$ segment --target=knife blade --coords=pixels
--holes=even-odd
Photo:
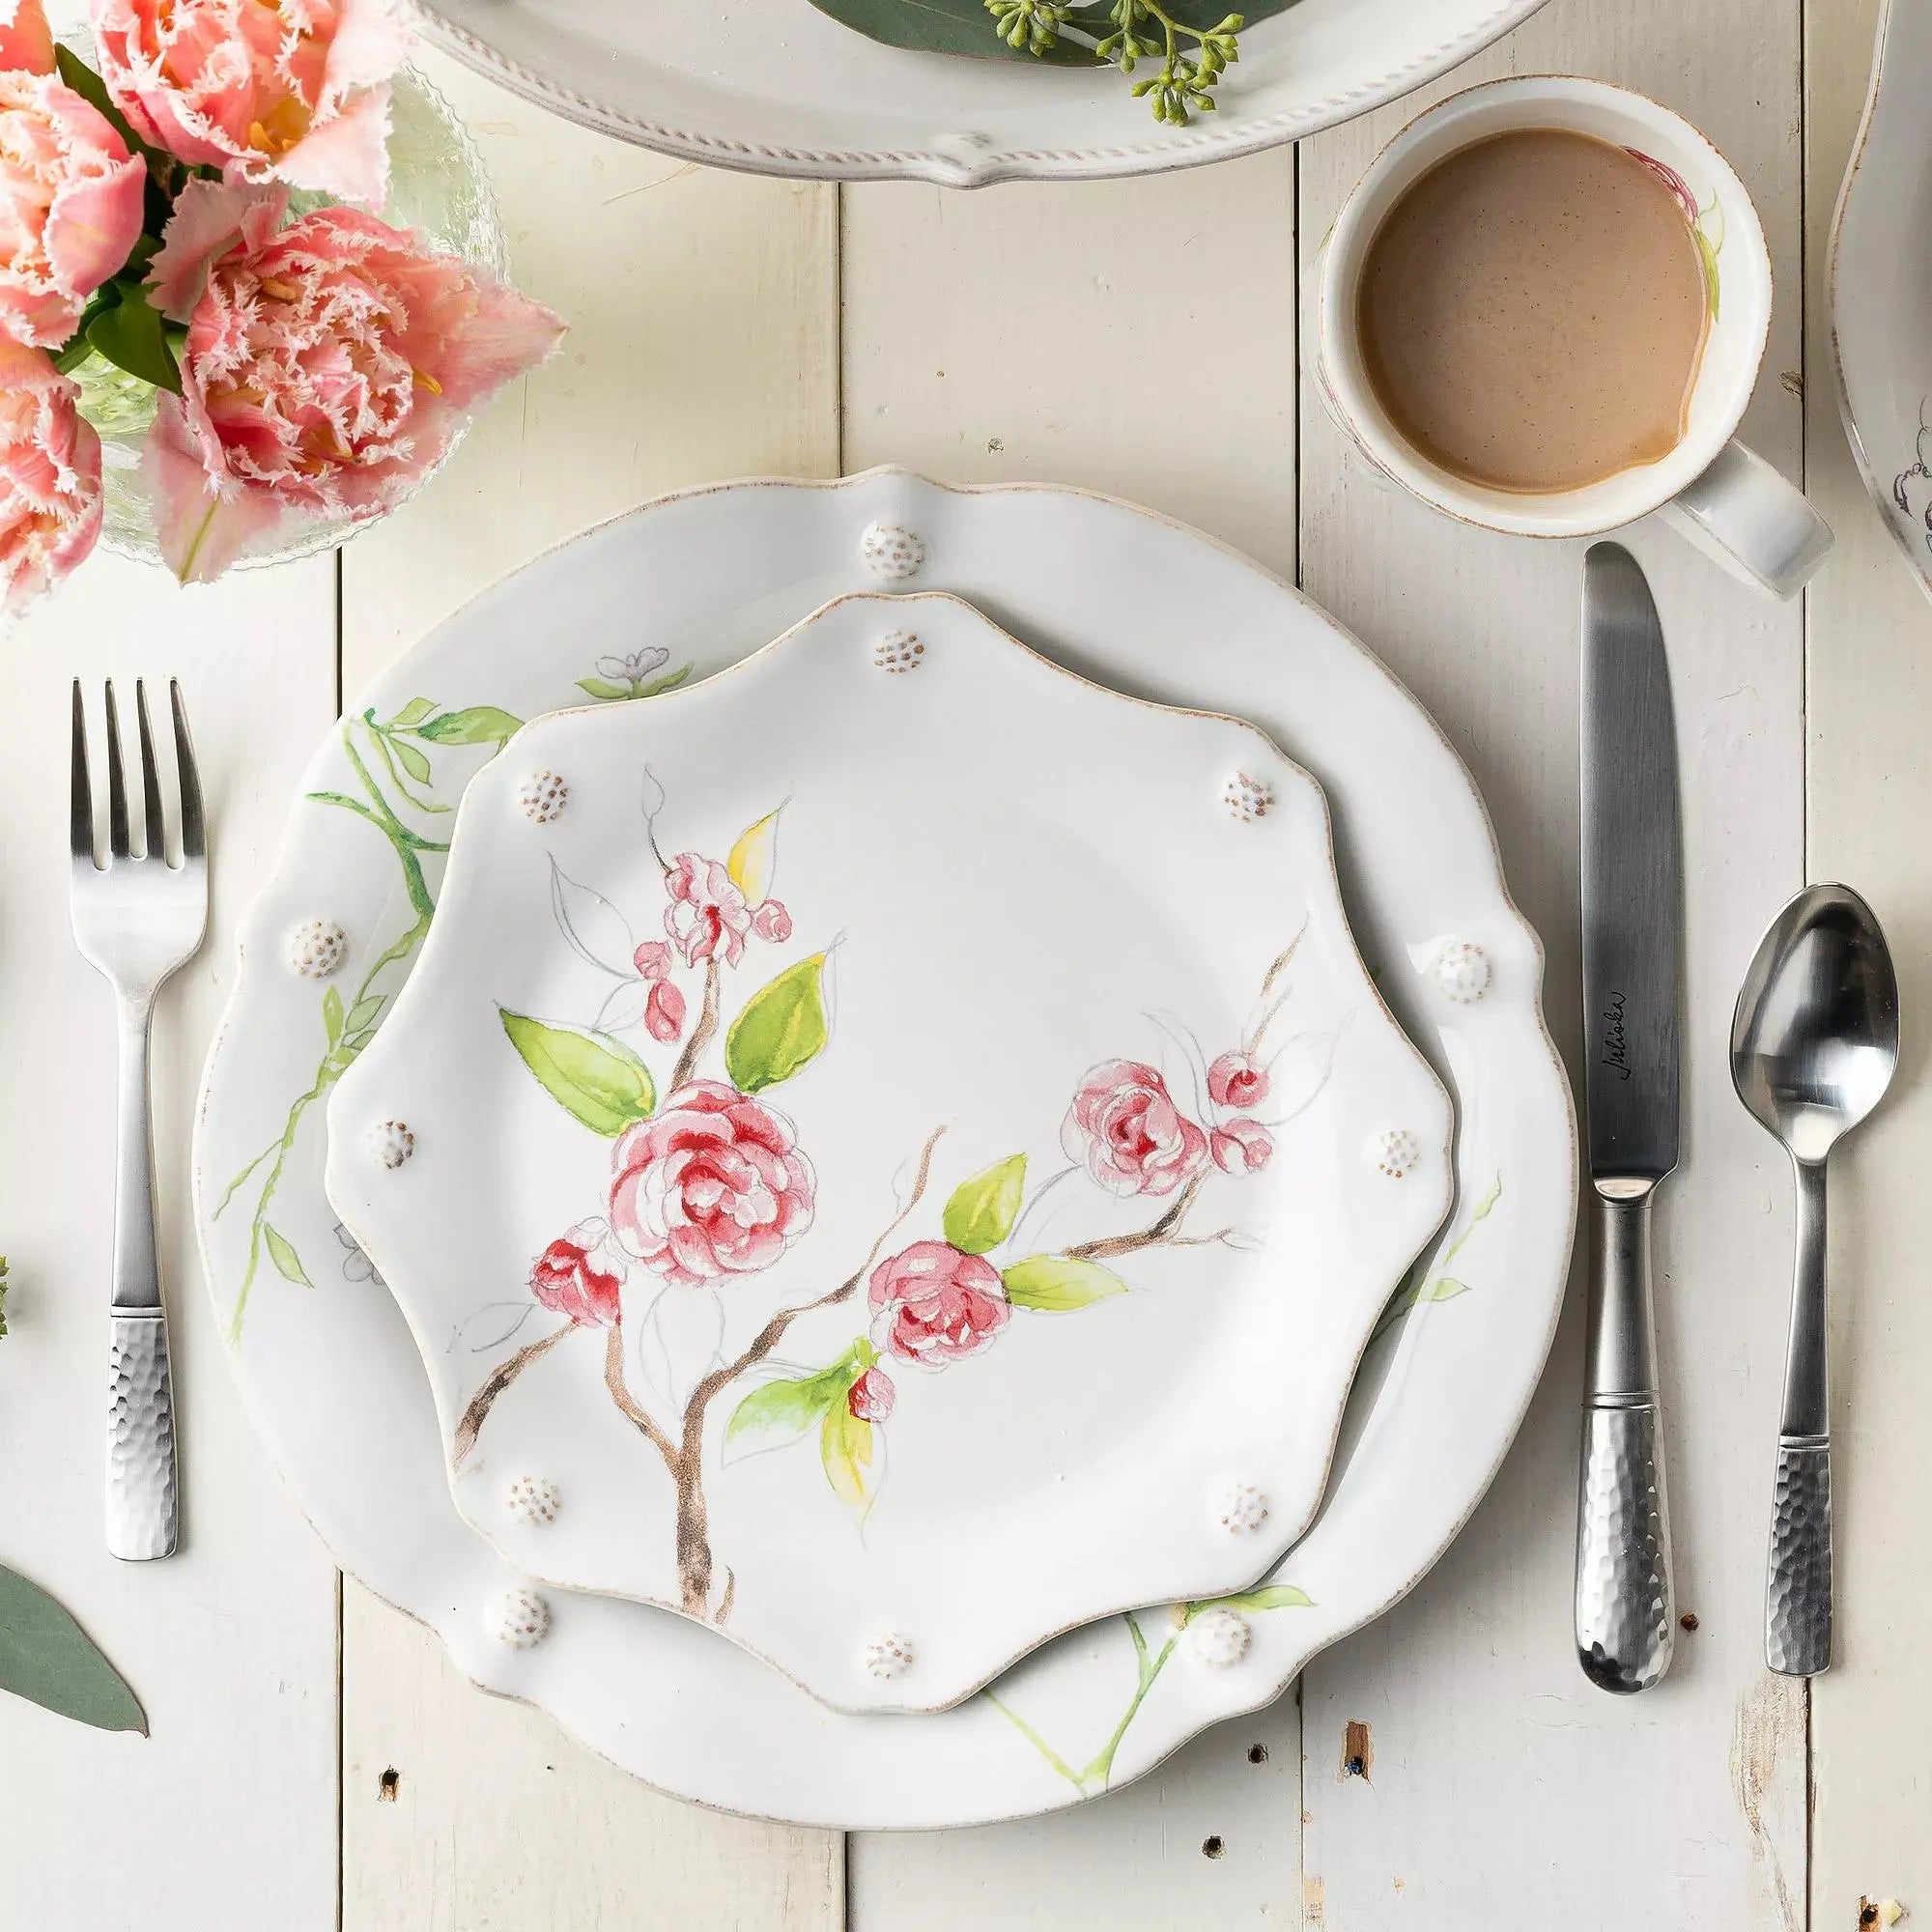
[[[1637,561],[1617,544],[1598,543],[1585,555],[1582,608],[1581,733],[1584,1047],[1589,1169],[1597,1204],[1598,1240],[1592,1270],[1576,1580],[1576,1640],[1584,1673],[1606,1690],[1633,1692],[1660,1680],[1670,1663],[1675,1631],[1652,1309],[1651,1208],[1657,1184],[1677,1165],[1679,1102],[1678,992],[1682,916],[1682,870],[1676,755],[1668,664],[1656,606]]]

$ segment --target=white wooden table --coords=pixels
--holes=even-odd
[[[228,981],[233,921],[269,867],[296,772],[342,700],[444,614],[537,549],[667,487],[750,473],[828,474],[895,459],[951,479],[1038,478],[1100,487],[1193,521],[1297,579],[1406,679],[1469,760],[1497,823],[1512,886],[1548,943],[1552,1020],[1571,1049],[1577,1011],[1576,549],[1471,534],[1378,487],[1343,450],[1296,368],[1312,254],[1345,188],[1414,101],[1279,154],[1154,182],[956,193],[757,182],[675,164],[581,132],[432,60],[479,139],[505,207],[518,280],[574,322],[563,355],[498,406],[426,497],[343,553],[194,594],[103,558],[0,648],[0,1246],[14,1262],[13,1338],[0,1347],[0,1554],[66,1598],[145,1697],[154,1738],[101,1737],[0,1698],[0,1924],[26,1932],[325,1932],[727,1927],[753,1932],[1304,1927],[1680,1927],[1849,1932],[1889,1896],[1932,1918],[1932,1652],[1920,1633],[1932,1569],[1921,1494],[1932,1453],[1932,1317],[1916,1277],[1932,1216],[1932,1106],[1922,1073],[1932,1028],[1932,870],[1921,856],[1931,790],[1932,611],[1890,551],[1849,464],[1826,356],[1825,239],[1872,43],[1871,0],[1556,0],[1527,27],[1435,91],[1512,71],[1577,70],[1645,89],[1703,126],[1736,163],[1764,214],[1780,296],[1749,434],[1833,519],[1841,545],[1802,608],[1775,610],[1652,527],[1631,535],[1657,589],[1675,663],[1690,877],[1686,1162],[1665,1197],[1662,1325],[1685,1634],[1672,1677],[1640,1700],[1609,1700],[1580,1678],[1568,1638],[1578,1324],[1574,1305],[1517,1450],[1454,1550],[1398,1610],[1316,1662],[1295,1698],[1198,1743],[1150,1780],[1073,1814],[950,1835],[838,1837],[709,1816],[632,1783],[529,1713],[469,1690],[426,1634],[338,1577],[251,1435],[193,1259],[183,1170],[197,1067]],[[190,693],[214,827],[213,942],[165,999],[158,1034],[157,1138],[185,1460],[186,1545],[174,1562],[124,1569],[101,1548],[99,1492],[112,1093],[107,998],[67,938],[64,836],[69,676],[179,672]],[[1809,1690],[1759,1663],[1762,1545],[1787,1289],[1791,1200],[1782,1159],[1731,1099],[1723,1054],[1732,993],[1763,921],[1805,876],[1846,876],[1873,898],[1901,957],[1909,1036],[1896,1097],[1834,1174],[1841,1605],[1838,1664]],[[1175,400],[1213,364],[1219,420]]]

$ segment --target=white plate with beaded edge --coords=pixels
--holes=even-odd
[[[544,1708],[589,1747],[665,1790],[721,1808],[846,1829],[929,1828],[1051,1810],[1128,1781],[1208,1725],[1271,1702],[1316,1652],[1397,1602],[1446,1548],[1497,1469],[1540,1376],[1561,1302],[1574,1223],[1577,1157],[1570,1091],[1540,1013],[1541,948],[1508,898],[1482,801],[1437,727],[1372,655],[1287,584],[1201,534],[1105,497],[1028,485],[957,490],[885,469],[838,482],[726,484],[663,498],[546,554],[462,611],[385,674],[313,761],[271,883],[242,922],[239,978],[204,1080],[193,1168],[205,1267],[250,1406],[307,1514],[347,1571],[437,1632],[473,1682]],[[1150,698],[1249,718],[1319,779],[1331,801],[1345,897],[1378,987],[1456,1095],[1458,1203],[1364,1357],[1321,1518],[1263,1586],[1226,1604],[1157,1608],[1069,1633],[950,1713],[915,1718],[839,1716],[702,1628],[643,1605],[530,1588],[460,1521],[449,1496],[435,1409],[403,1318],[325,1203],[320,1092],[375,1024],[426,929],[442,819],[404,801],[449,806],[518,718],[723,668],[837,594],[881,586],[952,591],[1068,668]]]
[[[702,164],[775,175],[845,180],[914,178],[957,187],[1016,179],[1089,179],[1168,171],[1281,145],[1368,111],[1444,73],[1529,17],[1544,0],[1304,0],[1242,31],[1239,61],[1216,84],[1217,110],[1180,128],[1159,125],[1118,71],[1047,65],[1000,57],[986,20],[990,59],[914,53],[877,43],[798,0],[718,0],[702,9],[657,0],[416,0],[415,12],[433,40],[467,64],[535,103],[605,133]]]

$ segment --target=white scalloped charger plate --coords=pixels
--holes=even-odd
[[[272,881],[241,923],[237,986],[208,1066],[195,1143],[196,1198],[206,1271],[252,1410],[298,1498],[345,1570],[434,1629],[475,1683],[543,1707],[588,1746],[664,1789],[720,1807],[853,1830],[958,1824],[1054,1809],[1137,1776],[1207,1725],[1272,1701],[1315,1653],[1396,1602],[1445,1549],[1497,1469],[1541,1373],[1560,1305],[1574,1224],[1577,1158],[1569,1087],[1540,1016],[1541,949],[1508,898],[1482,802],[1437,727],[1374,658],[1292,587],[1197,532],[1089,494],[1026,486],[958,491],[883,469],[840,482],[727,484],[663,498],[549,554],[479,598],[397,663],[316,755]],[[1352,1394],[1321,1515],[1263,1587],[1227,1604],[1148,1611],[1071,1632],[952,1712],[919,1718],[841,1716],[690,1620],[609,1597],[535,1591],[463,1522],[450,1499],[434,1404],[404,1317],[338,1227],[323,1194],[322,1094],[379,1022],[428,925],[437,844],[469,778],[520,719],[591,696],[615,699],[736,662],[833,595],[882,584],[952,590],[1066,668],[1150,698],[1250,718],[1321,781],[1332,807],[1345,900],[1381,993],[1449,1084],[1457,1107],[1457,1208],[1372,1341]]]
[[[746,1646],[837,1710],[948,1709],[1054,1634],[1145,1604],[1237,1593],[1277,1563],[1314,1517],[1351,1378],[1378,1314],[1450,1205],[1449,1098],[1380,1003],[1347,926],[1321,788],[1251,724],[1138,700],[1067,673],[951,595],[840,597],[727,671],[649,701],[576,708],[528,723],[465,791],[434,927],[385,1023],[332,1092],[326,1191],[410,1319],[439,1406],[457,1508],[533,1579],[678,1608]],[[533,1480],[558,1504],[532,1515]]]
[[[1880,21],[1864,115],[1837,204],[1830,255],[1831,322],[1841,414],[1854,453],[1887,527],[1911,562],[1922,588],[1932,595],[1932,10],[1918,0],[1887,0]]]
[[[695,161],[770,174],[846,180],[914,178],[963,187],[1010,179],[1081,179],[1158,172],[1245,154],[1315,133],[1423,85],[1509,31],[1543,4],[1537,0],[1308,0],[1243,32],[1240,60],[1217,85],[1218,110],[1179,128],[1157,125],[1119,72],[904,52],[867,40],[799,0],[718,0],[702,8],[670,0],[415,0],[431,37],[466,63],[541,105],[610,134]]]

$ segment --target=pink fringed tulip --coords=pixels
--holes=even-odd
[[[390,78],[408,52],[409,37],[396,0],[91,0],[100,70],[116,102],[143,139],[192,164],[213,166],[246,182],[277,181],[377,206],[385,192]]]
[[[76,388],[43,353],[0,337],[0,591],[7,613],[15,613],[74,568],[93,549],[102,522],[100,445],[95,430],[76,413]]]
[[[122,268],[141,232],[146,168],[102,114],[52,75],[52,46],[37,0],[26,0],[0,26],[0,329],[27,346],[58,348],[73,333],[88,296]]]
[[[0,69],[45,74],[55,71],[54,42],[41,0],[0,0]]]
[[[180,357],[183,394],[161,394],[146,458],[164,556],[184,582],[208,581],[224,569],[249,538],[291,510],[329,519],[368,521],[394,507],[440,460],[468,412],[548,355],[564,330],[560,319],[517,293],[360,211],[327,207],[280,229],[283,192],[200,181],[185,187],[148,278],[155,304],[189,330]]]

